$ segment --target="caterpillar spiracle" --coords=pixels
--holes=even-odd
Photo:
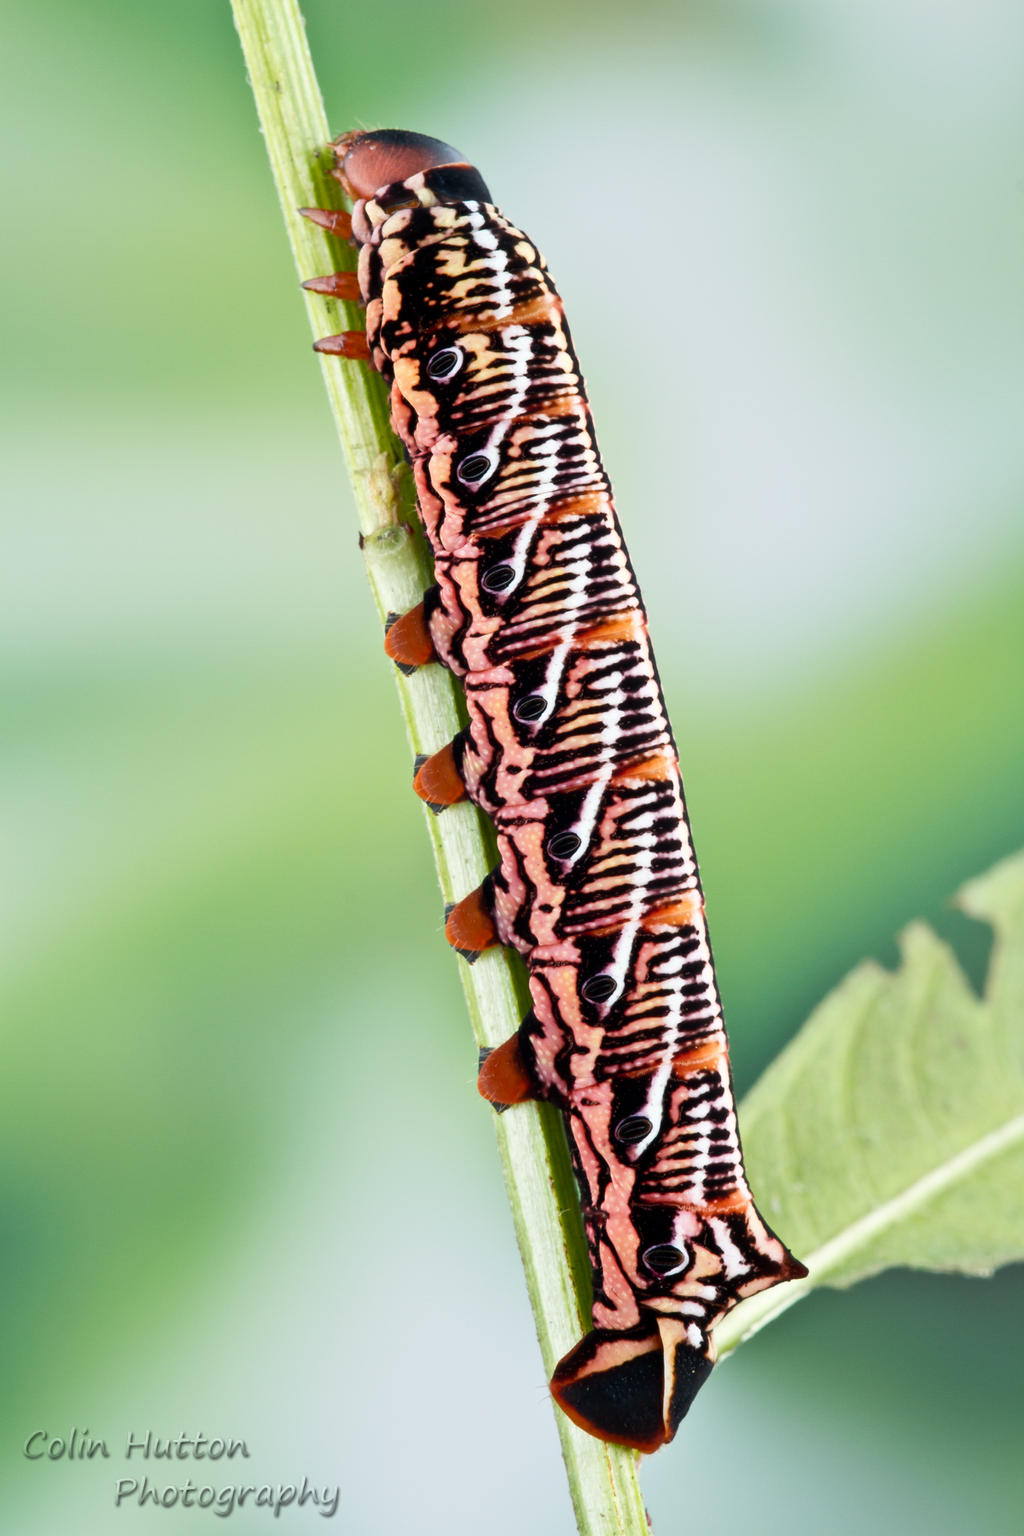
[[[591,1434],[650,1452],[671,1439],[714,1361],[713,1327],[740,1298],[806,1273],[756,1211],[743,1169],[723,1021],[676,751],[648,638],[646,615],[622,537],[561,302],[538,249],[494,205],[480,174],[457,150],[430,137],[398,130],[346,134],[332,145],[354,212],[306,209],[305,215],[359,247],[358,272],[316,278],[305,286],[364,303],[367,330],[322,339],[317,350],[368,361],[389,382],[392,422],[408,454],[437,579],[420,604],[390,624],[385,649],[404,668],[439,660],[463,683],[470,725],[417,769],[414,788],[435,810],[467,796],[494,820],[499,866],[448,914],[446,936],[464,954],[502,943],[518,949],[528,968],[532,1007],[516,1034],[482,1061],[478,1088],[495,1105],[545,1099],[563,1111],[580,1194],[593,1278],[593,1328],[559,1361],[550,1388],[561,1409]]]

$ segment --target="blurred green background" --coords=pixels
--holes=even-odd
[[[0,604],[8,847],[2,1106],[2,1523],[23,1536],[109,1532],[120,1463],[28,1463],[26,1435],[88,1428],[119,1452],[130,1432],[243,1436],[253,1455],[214,1479],[341,1484],[335,1529],[370,1535],[571,1530],[571,1515],[494,1150],[396,706],[356,546],[355,523],[226,2],[17,4],[4,13],[3,469],[6,509]],[[987,936],[947,907],[956,885],[1024,842],[1024,538],[1022,10],[1011,0],[728,0],[721,4],[342,5],[308,0],[309,33],[333,125],[409,126],[457,142],[546,252],[565,297],[652,625],[683,761],[741,1088],[749,1085],[826,989],[867,952],[891,964],[899,927],[924,914],[983,979]],[[717,1373],[674,1446],[644,1469],[656,1532],[1019,1533],[1021,1270],[985,1282],[899,1273],[802,1303]],[[129,1509],[116,1527],[192,1533],[213,1515]],[[209,1468],[149,1463],[161,1486]],[[270,1513],[242,1511],[232,1530],[266,1532]],[[281,1517],[286,1532],[317,1521],[310,1508]]]

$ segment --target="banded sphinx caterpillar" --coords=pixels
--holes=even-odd
[[[535,246],[494,205],[479,172],[448,144],[406,131],[346,134],[333,145],[354,212],[305,208],[306,216],[359,246],[359,273],[328,274],[305,286],[366,305],[366,331],[323,338],[316,349],[369,363],[390,383],[392,423],[410,458],[436,578],[421,604],[390,622],[385,649],[403,669],[440,661],[463,683],[470,723],[450,744],[418,764],[413,787],[437,812],[467,796],[493,819],[500,863],[447,917],[447,938],[467,958],[496,943],[513,946],[528,965],[532,1006],[518,1031],[480,1064],[479,1091],[498,1108],[536,1097],[563,1111],[579,1188],[593,1276],[593,1327],[554,1369],[551,1392],[569,1417],[594,1435],[650,1452],[671,1439],[714,1361],[713,1327],[739,1299],[806,1272],[759,1216],[745,1179],[730,1080],[727,1043],[677,756],[648,637],[646,617],[597,447],[585,390],[557,291]]]

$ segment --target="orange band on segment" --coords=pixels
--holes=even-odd
[[[481,889],[477,888],[452,908],[447,918],[445,931],[448,942],[457,950],[475,953],[494,946],[499,942],[494,923],[484,904]]]
[[[646,634],[647,627],[640,610],[634,609],[611,617],[592,627],[584,630],[574,637],[574,645],[584,649],[590,645],[639,638]]]
[[[425,759],[416,773],[413,782],[413,787],[417,795],[431,806],[440,807],[453,805],[465,798],[466,790],[455,762],[452,743],[448,743],[436,753]]]
[[[702,917],[704,910],[703,900],[697,890],[684,895],[672,903],[656,909],[641,916],[640,922],[642,929],[649,930],[665,927],[679,927],[694,926]],[[607,937],[621,932],[622,924],[618,922],[591,927],[580,927],[579,931],[593,937]],[[611,782],[618,783],[631,777],[628,771]]]
[[[517,305],[510,313],[499,316],[488,316],[471,313],[461,316],[456,312],[445,315],[445,326],[459,332],[478,332],[487,334],[514,325],[528,326],[537,323],[549,322],[557,325],[562,319],[564,311],[560,298],[549,293]]]
[[[682,1078],[713,1066],[719,1066],[728,1061],[728,1052],[723,1034],[716,1039],[710,1040],[688,1051],[681,1052],[673,1058],[672,1073],[674,1077]]]
[[[710,1216],[738,1213],[749,1208],[753,1203],[752,1197],[746,1189],[737,1188],[732,1194],[720,1197],[707,1203],[703,1208],[703,1212]]]
[[[642,921],[645,928],[664,926],[693,926],[703,918],[704,904],[700,891],[694,890],[685,894],[670,904],[645,915]]]
[[[516,423],[550,417],[563,417],[576,414],[581,415],[587,414],[584,404],[578,395],[569,395],[561,398],[555,398],[533,410],[524,411],[516,417]]]
[[[610,514],[612,509],[612,499],[606,491],[591,491],[557,504],[549,510],[544,519],[544,523],[553,523],[571,517],[594,515],[603,513]]]
[[[547,526],[569,518],[612,514],[612,499],[604,492],[591,492],[560,502],[548,508],[539,520],[539,526]],[[474,539],[481,540],[503,538],[511,530],[533,519],[534,512],[522,512],[484,528],[474,530]]]
[[[385,637],[384,646],[386,654],[400,666],[416,667],[426,664],[434,659],[433,645],[426,621],[424,606],[422,602],[394,620],[388,629]]]
[[[699,1203],[680,1199],[676,1193],[669,1191],[663,1194],[654,1193],[638,1198],[637,1205],[690,1211],[703,1218],[710,1216],[736,1213],[747,1209],[753,1205],[753,1199],[748,1189],[744,1186],[737,1188],[729,1194],[704,1203]]]
[[[660,781],[679,773],[678,760],[673,756],[660,754],[621,768],[615,775],[612,781],[613,785],[620,785],[631,780]]]
[[[628,615],[608,620],[605,624],[583,632],[573,638],[573,649],[585,650],[589,644],[607,643],[645,632],[638,615],[632,624]],[[550,655],[554,646],[550,644],[516,650],[517,660],[527,661]],[[635,776],[646,763],[656,761],[651,759],[638,765],[637,769],[628,768],[620,770],[620,775],[612,781],[618,783],[621,778]],[[667,776],[662,772],[655,774],[641,774],[641,776],[662,778]]]

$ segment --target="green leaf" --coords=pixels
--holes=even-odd
[[[984,998],[976,997],[949,948],[924,924],[912,924],[901,937],[901,964],[893,973],[870,961],[858,966],[825,1000],[751,1092],[740,1111],[750,1182],[768,1220],[811,1270],[808,1278],[744,1303],[718,1329],[719,1351],[726,1351],[816,1285],[846,1286],[893,1265],[982,1275],[1024,1255],[1024,857],[1021,852],[969,884],[957,898],[962,911],[993,926],[995,937]]]

